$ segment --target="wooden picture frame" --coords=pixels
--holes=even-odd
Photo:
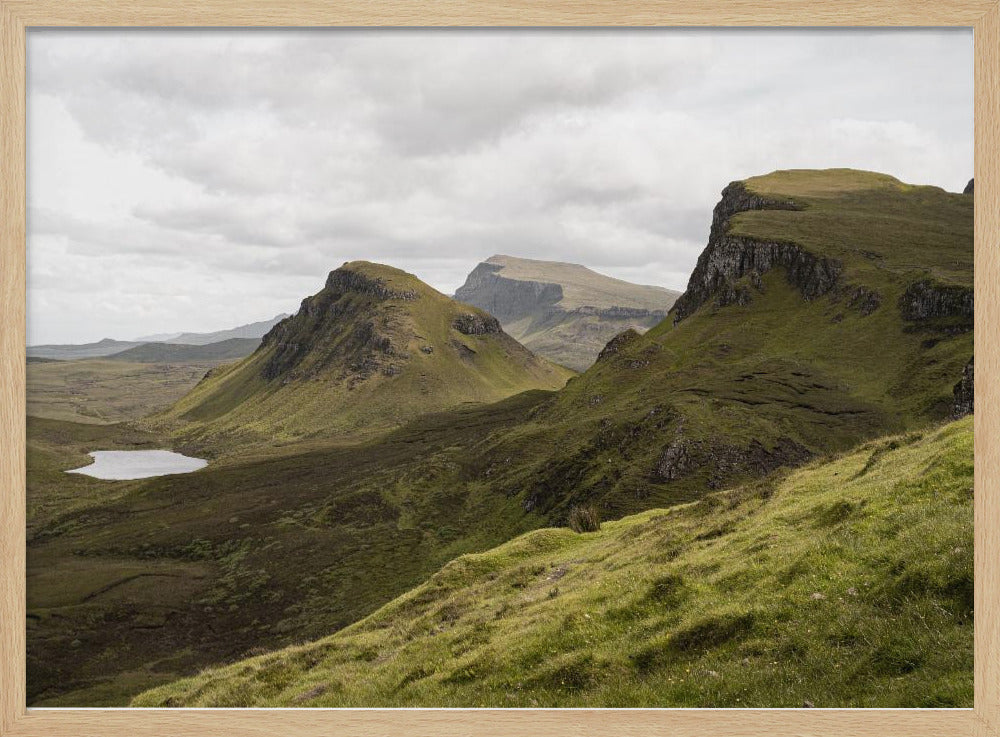
[[[1000,409],[1000,351],[996,344],[1000,311],[1000,0],[782,0],[773,4],[743,0],[541,0],[510,2],[467,0],[371,3],[367,0],[171,0],[0,0],[0,393],[0,565],[0,735],[246,735],[406,734],[410,735],[617,734],[724,735],[973,735],[984,737],[1000,734],[1000,551]],[[26,230],[25,177],[26,31],[37,27],[266,26],[963,26],[975,29],[975,347],[977,370],[975,435],[975,708],[946,710],[690,710],[200,710],[26,709],[25,662],[25,386]]]

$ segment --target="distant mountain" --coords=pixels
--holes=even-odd
[[[276,324],[290,315],[283,313],[268,320],[255,322],[230,329],[204,333],[185,332],[174,334],[163,339],[163,342],[188,345],[205,345],[235,338],[245,339],[252,338],[260,339]]]
[[[44,358],[58,360],[71,360],[112,356],[140,346],[158,344],[170,344],[188,346],[202,346],[237,339],[241,340],[254,339],[254,348],[269,330],[288,315],[281,314],[269,320],[256,322],[225,330],[205,333],[168,333],[145,336],[129,341],[122,341],[106,338],[96,343],[82,344],[62,344],[27,346],[27,356],[33,358]],[[145,356],[140,362],[158,362],[149,358],[155,355],[174,356],[163,360],[179,361],[186,352],[181,350],[177,352],[149,350],[131,354],[121,360],[139,360],[135,356]],[[246,351],[247,343],[233,343],[215,353],[216,358],[240,358],[252,352],[252,348]],[[188,360],[203,360],[195,357],[199,352],[188,352],[192,357]],[[213,351],[204,353],[205,357],[213,356]]]
[[[143,343],[154,342],[164,342],[178,337],[183,334],[179,332],[172,333],[164,333],[137,337],[134,341]]]
[[[110,356],[111,360],[116,360],[140,363],[163,363],[193,361],[232,360],[243,358],[254,352],[260,343],[260,338],[232,338],[204,345],[189,345],[166,343],[146,343]]]
[[[106,338],[98,342],[86,344],[56,344],[32,346],[27,346],[27,356],[34,358],[44,358],[60,360],[70,360],[101,357],[112,355],[142,344],[135,341],[122,341]]]
[[[405,271],[366,262],[351,262],[330,273],[323,291],[304,300],[298,313],[274,326],[254,354],[238,364],[214,370],[167,414],[188,423],[186,437],[257,435],[266,437],[339,436],[366,436],[400,424],[414,416],[471,402],[490,402],[530,389],[561,387],[572,372],[537,357],[504,332],[494,317],[444,296]]]
[[[455,294],[456,299],[484,309],[498,318],[506,331],[531,350],[556,362],[582,372],[593,364],[604,345],[617,334],[631,328],[643,333],[663,319],[680,293],[659,287],[634,284],[599,274],[581,265],[495,255],[475,268]]]

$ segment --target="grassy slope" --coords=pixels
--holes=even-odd
[[[799,707],[807,700],[820,707],[972,706],[972,422],[970,417],[939,429],[876,441],[828,462],[814,464],[785,477],[717,493],[687,506],[649,511],[605,525],[596,533],[576,534],[566,529],[538,529],[489,552],[457,558],[421,585],[364,620],[327,639],[215,669],[137,697],[134,706],[630,706]]]
[[[766,196],[787,197],[806,206],[802,211],[763,210],[739,214],[733,224],[732,233],[766,238],[779,235],[811,250],[844,260],[849,276],[875,283],[898,284],[898,276],[928,274],[944,281],[971,286],[973,198],[934,187],[904,184],[889,175],[845,169],[829,170],[788,170],[746,180],[748,189]]]
[[[275,343],[265,344],[250,357],[207,378],[163,417],[183,425],[178,432],[188,441],[203,442],[217,449],[237,441],[285,442],[306,437],[368,438],[417,416],[470,402],[491,402],[531,389],[559,389],[573,373],[537,358],[505,334],[467,335],[456,330],[452,322],[461,314],[481,314],[475,309],[445,297],[406,272],[380,265],[354,261],[338,270],[362,275],[398,292],[413,291],[417,298],[378,300],[363,294],[346,294],[327,305],[326,290],[305,301],[320,312],[312,316],[303,309],[293,319],[293,340],[309,349],[303,360],[277,378],[268,380],[262,374],[279,349]],[[356,369],[355,329],[370,322],[379,336],[391,341],[393,355],[377,355],[377,348],[362,347],[381,362],[377,370],[366,377]],[[382,369],[391,365],[398,372],[387,376]]]
[[[165,364],[131,363],[106,358],[81,360],[36,362],[29,360],[27,368],[27,415],[74,422],[93,423],[112,423],[135,419],[170,406],[194,387],[208,370],[218,365],[218,361],[188,361]]]

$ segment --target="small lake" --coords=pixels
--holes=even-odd
[[[167,450],[142,450],[138,451],[95,451],[88,454],[94,458],[94,463],[80,468],[67,471],[67,473],[80,474],[107,480],[127,480],[147,478],[173,474],[190,473],[206,466],[207,460],[187,456]]]

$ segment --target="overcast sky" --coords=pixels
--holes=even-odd
[[[974,169],[972,31],[661,31],[360,31],[29,31],[28,50],[28,344],[89,341],[164,332],[217,330],[295,310],[303,297],[319,290],[327,273],[347,260],[368,259],[403,268],[450,294],[477,263],[495,253],[576,262],[618,278],[682,289],[707,238],[712,210],[721,189],[732,180],[783,168],[844,166],[883,171],[907,181],[961,191]]]

